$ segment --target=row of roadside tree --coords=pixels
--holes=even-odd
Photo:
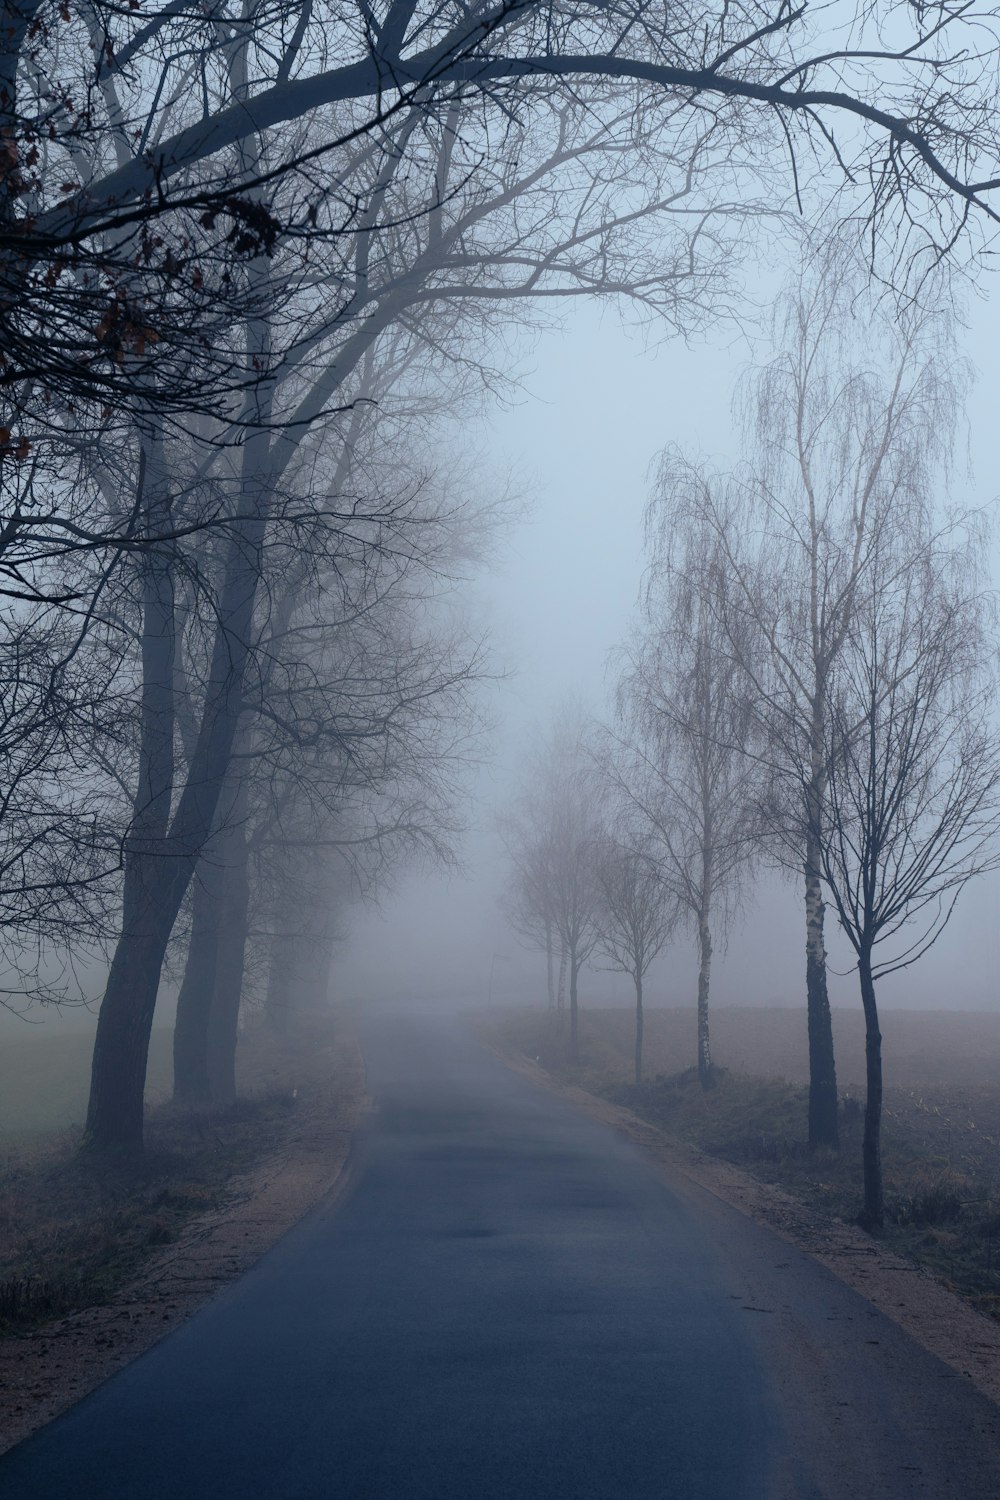
[[[646,517],[647,563],[636,624],[618,654],[614,719],[600,726],[569,709],[539,750],[505,830],[513,864],[506,909],[517,931],[548,954],[550,1002],[559,1012],[569,971],[569,1053],[578,1055],[578,973],[593,951],[633,977],[636,999],[635,1078],[642,1078],[643,979],[679,925],[694,933],[698,957],[696,1059],[702,1084],[713,1086],[709,1007],[713,946],[736,911],[749,911],[754,868],[764,864],[796,879],[802,892],[810,1075],[808,1136],[811,1147],[838,1148],[838,1097],[827,975],[825,922],[831,910],[853,951],[866,1026],[865,1221],[876,1229],[883,1220],[881,1154],[882,1060],[877,981],[918,961],[941,933],[965,884],[1000,863],[1000,733],[996,644],[985,513],[948,503],[951,462],[968,380],[943,314],[914,307],[890,313],[859,282],[841,248],[817,253],[777,307],[774,357],[751,369],[740,394],[748,457],[735,469],[720,473],[672,448],[661,456]]]

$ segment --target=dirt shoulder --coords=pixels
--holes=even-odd
[[[814,1211],[778,1187],[758,1179],[733,1164],[708,1155],[666,1133],[629,1110],[555,1076],[511,1046],[496,1029],[479,1023],[476,1028],[482,1038],[509,1067],[552,1091],[583,1112],[620,1132],[642,1148],[674,1186],[679,1174],[816,1259],[950,1367],[965,1376],[989,1399],[1000,1406],[1000,1325],[970,1307],[929,1273],[890,1251],[857,1228]]]
[[[352,1028],[341,1024],[312,1049],[304,1085],[291,1097],[286,1117],[254,1164],[231,1180],[217,1206],[187,1218],[171,1243],[150,1251],[137,1272],[100,1305],[87,1307],[40,1327],[0,1338],[0,1453],[8,1449],[65,1410],[192,1315],[207,1300],[246,1270],[323,1196],[342,1189],[348,1179],[351,1142],[366,1104],[364,1060]]]

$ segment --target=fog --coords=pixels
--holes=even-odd
[[[494,1003],[543,1004],[544,956],[525,951],[497,906],[508,871],[496,824],[514,793],[528,744],[567,698],[577,698],[597,715],[610,713],[612,658],[635,613],[644,567],[643,516],[649,494],[651,466],[660,450],[673,442],[724,467],[738,456],[739,442],[731,407],[737,380],[767,341],[761,331],[728,329],[690,345],[677,338],[654,343],[606,309],[577,305],[561,323],[520,350],[521,388],[511,404],[485,413],[481,440],[496,469],[513,468],[531,499],[531,514],[508,534],[498,566],[478,585],[477,600],[498,660],[510,673],[491,695],[496,728],[483,745],[487,763],[469,778],[469,828],[460,845],[461,870],[446,873],[427,867],[403,875],[371,910],[353,909],[334,972],[333,994],[352,1000],[406,998],[456,1007],[485,1005],[491,986]],[[799,879],[774,871],[754,872],[753,893],[734,920],[713,973],[713,1000],[716,1005],[804,1006],[804,946]],[[963,892],[948,928],[919,964],[882,982],[879,1001],[887,1007],[985,1011],[1000,1009],[1000,878],[986,875]],[[958,344],[976,370],[952,485],[968,504],[987,505],[997,496],[995,392],[1000,385],[1000,298],[987,280],[969,304]],[[693,934],[685,930],[653,964],[646,998],[652,1004],[693,1004],[697,970]],[[832,1004],[858,1006],[854,957],[831,916],[827,924]],[[581,985],[583,1005],[632,1004],[631,980],[596,960]]]
[[[15,195],[35,194],[24,224],[33,285],[9,289],[18,366],[0,428],[11,528],[2,547],[8,670],[1,939],[10,1007],[83,1024],[100,1007],[88,1136],[116,1148],[141,1142],[143,1059],[152,1027],[175,1025],[179,1097],[233,1099],[239,1029],[335,998],[537,1003],[545,971],[500,911],[511,899],[511,861],[498,827],[525,813],[527,766],[569,711],[622,739],[620,764],[600,736],[612,823],[589,840],[654,865],[685,921],[646,971],[649,1004],[709,1003],[725,1006],[802,1005],[804,941],[820,988],[823,894],[834,1003],[854,1006],[850,928],[860,722],[882,750],[902,743],[903,688],[938,673],[925,694],[955,786],[978,763],[965,803],[969,868],[931,863],[942,902],[991,862],[995,735],[985,731],[994,649],[974,510],[993,500],[993,396],[1000,370],[988,235],[992,140],[975,138],[986,175],[963,187],[925,143],[891,191],[874,188],[903,135],[869,107],[878,98],[910,120],[909,80],[874,28],[857,94],[830,103],[840,136],[785,100],[727,81],[716,127],[701,133],[704,58],[688,98],[636,11],[607,55],[598,51],[589,93],[567,85],[545,24],[496,67],[514,107],[456,75],[448,105],[399,97],[399,138],[366,111],[385,62],[368,27],[306,11],[274,59],[247,20],[248,79],[217,82],[222,135],[201,120],[181,54],[198,70],[214,49],[167,15],[130,42],[127,108],[104,92],[78,136],[53,130],[45,163],[27,117]],[[883,1005],[990,1011],[997,1001],[996,882],[984,876],[962,891],[956,917],[920,964],[881,983]],[[725,699],[726,731],[699,732],[704,786],[727,786],[728,805],[698,812],[707,830],[729,815],[729,839],[704,834],[699,899],[675,843],[694,803],[677,794],[676,742]],[[563,933],[557,946],[591,1007],[628,1002],[625,979]],[[808,494],[813,604],[776,585],[802,535],[793,494]],[[798,326],[832,385],[780,390]],[[798,13],[729,44],[727,14],[717,19],[726,60],[772,36],[808,48]],[[817,444],[788,489],[788,422],[795,399]],[[33,76],[61,75],[83,34],[64,55],[39,28]],[[933,764],[924,736],[914,819],[934,824]],[[814,20],[830,69],[847,13],[835,4]],[[808,692],[782,630],[813,636]],[[789,868],[806,863],[806,934],[795,884],[774,867],[778,845]],[[218,154],[253,137],[263,178]],[[697,709],[683,634],[709,660]],[[740,742],[743,770],[706,768],[709,751]],[[470,67],[464,10],[439,20]],[[961,83],[968,119],[992,118],[971,77]],[[136,142],[173,141],[155,162],[120,134],[130,110]],[[930,896],[923,886],[879,918],[893,926]],[[361,71],[323,62],[330,28]],[[906,669],[889,675],[878,653],[893,634]],[[519,926],[545,925],[550,958],[552,911],[538,901]],[[646,696],[620,676],[626,637]],[[644,775],[674,787],[651,813]],[[857,716],[867,669],[878,679],[867,718]],[[690,623],[707,610],[722,635],[710,640]],[[90,276],[117,290],[94,308]],[[584,11],[575,45],[597,47]],[[909,825],[895,817],[897,871]],[[872,435],[885,391],[886,444]],[[966,405],[963,356],[979,377]],[[944,61],[925,62],[937,90]]]
[[[77,1500],[323,1500],[764,1500],[800,1496],[996,1500],[1000,1455],[1000,499],[1000,11],[961,4],[649,4],[644,0],[207,0],[197,5],[18,0],[6,5],[0,139],[0,1495]]]

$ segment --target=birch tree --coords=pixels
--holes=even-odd
[[[825,744],[832,682],[875,557],[896,537],[904,548],[932,507],[940,467],[946,463],[959,423],[967,373],[950,346],[945,317],[915,308],[892,315],[867,293],[842,244],[810,261],[793,290],[778,304],[775,331],[782,348],[772,361],[751,372],[743,395],[749,463],[732,476],[713,476],[675,452],[664,456],[659,479],[666,519],[679,499],[716,537],[725,554],[726,595],[715,603],[729,638],[728,654],[744,674],[762,757],[771,772],[769,819],[772,851],[803,879],[806,947],[806,987],[810,1069],[809,1144],[836,1148],[839,1136],[836,1072],[826,974],[825,913],[818,834],[826,792]]]
[[[648,835],[666,887],[695,930],[698,956],[697,1005],[697,1065],[703,1088],[713,1086],[709,1009],[713,952],[719,925],[724,928],[742,895],[741,879],[754,859],[759,771],[748,753],[751,725],[741,671],[718,603],[728,591],[728,547],[714,527],[688,508],[683,488],[674,493],[662,475],[648,512],[653,550],[641,621],[624,651],[613,752],[606,760],[619,792]]]
[[[881,1144],[883,1068],[877,997],[878,980],[918,962],[942,933],[968,881],[1000,864],[1000,742],[998,737],[996,655],[987,597],[975,587],[982,560],[982,545],[946,526],[937,536],[926,531],[909,557],[900,559],[897,546],[879,548],[856,600],[854,617],[835,673],[826,733],[827,790],[817,834],[823,874],[841,926],[855,953],[866,1028],[866,1101],[863,1148],[865,1226],[874,1231],[882,1229],[884,1214]]]

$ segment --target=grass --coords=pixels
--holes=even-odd
[[[39,1025],[6,1026],[0,1034],[0,1153],[38,1142],[40,1138],[64,1132],[82,1123],[86,1110],[93,1031],[63,1023],[57,1016]],[[152,1033],[147,1076],[147,1102],[156,1104],[169,1096],[171,1085],[171,1030],[160,1026]]]
[[[24,1330],[76,1308],[103,1303],[140,1268],[149,1251],[172,1241],[191,1217],[224,1203],[234,1176],[254,1163],[281,1136],[289,1111],[288,1094],[241,1101],[228,1110],[201,1117],[175,1115],[167,1106],[153,1112],[147,1132],[147,1150],[141,1161],[129,1165],[100,1163],[76,1154],[77,1133],[70,1133],[57,1144],[26,1155],[0,1178],[0,1332]]]
[[[145,1155],[138,1161],[109,1163],[78,1152],[79,1126],[53,1132],[52,1123],[60,1119],[73,1093],[63,1086],[69,1046],[52,1048],[48,1114],[40,1103],[16,1143],[6,1134],[6,1163],[0,1167],[0,1333],[20,1333],[75,1309],[101,1304],[137,1273],[150,1252],[174,1240],[192,1217],[223,1204],[230,1196],[233,1178],[253,1165],[282,1139],[293,1116],[292,1083],[308,1081],[310,1063],[330,1041],[328,1022],[301,1047],[268,1048],[262,1039],[244,1044],[241,1071],[251,1092],[228,1108],[192,1115],[163,1102],[148,1111]],[[33,1059],[32,1088],[46,1093],[45,1058],[41,1050]]]
[[[778,1185],[820,1213],[854,1223],[861,1206],[862,1103],[854,1094],[841,1095],[841,1151],[810,1151],[805,1140],[807,1091],[803,1084],[720,1069],[715,1089],[703,1091],[695,1069],[655,1076],[638,1086],[624,1080],[623,1058],[603,1027],[582,1018],[580,1064],[569,1066],[564,1041],[544,1013],[537,1012],[511,1013],[498,1024],[502,1043],[539,1060],[548,1070],[628,1108],[688,1144],[743,1167],[757,1177]],[[942,1084],[919,1089],[891,1088],[886,1090],[883,1137],[887,1219],[883,1240],[891,1248],[933,1271],[983,1312],[1000,1319],[1000,1086]]]

